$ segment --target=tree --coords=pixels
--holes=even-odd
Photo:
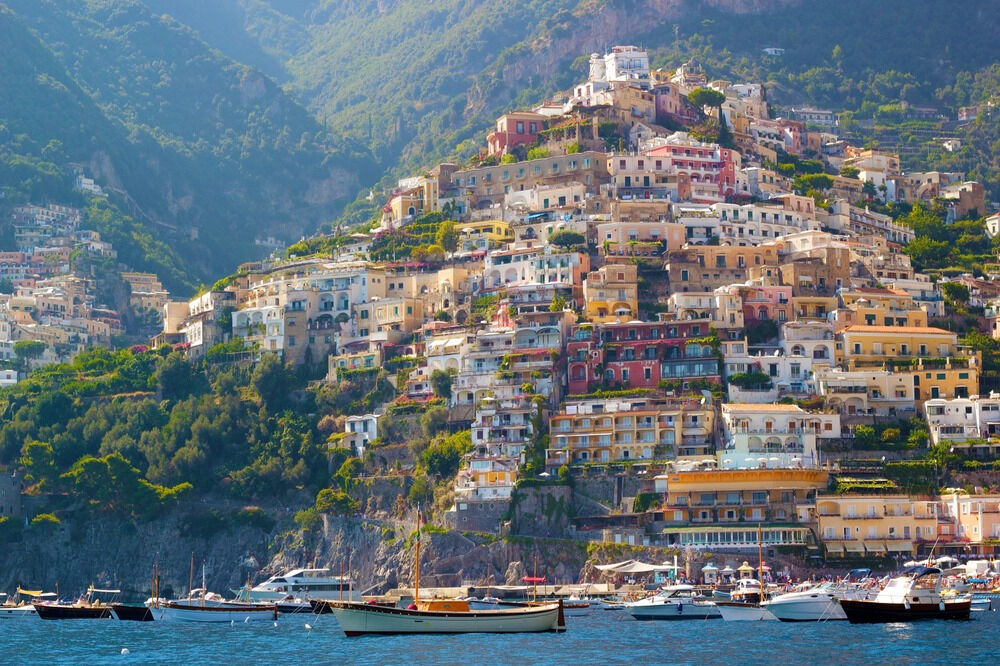
[[[471,431],[465,430],[447,437],[442,436],[435,439],[422,454],[422,461],[428,473],[439,478],[453,478],[458,471],[461,460],[464,455],[472,450]]]
[[[904,251],[910,258],[916,270],[923,270],[927,268],[940,268],[946,266],[950,247],[947,242],[930,240],[930,238],[921,236],[916,238],[904,247]]]
[[[9,279],[5,278],[0,278],[0,293],[9,294],[14,293],[15,289],[14,285]]]
[[[433,391],[436,396],[447,399],[451,399],[452,376],[449,372],[439,369],[435,369],[432,373],[430,379],[430,383]]]
[[[355,457],[348,457],[341,465],[333,477],[339,480],[343,485],[345,491],[349,490],[351,486],[363,467],[362,459]]]
[[[18,366],[23,370],[27,371],[28,361],[41,357],[47,347],[44,342],[33,340],[22,340],[14,343],[13,349]]]
[[[251,383],[261,400],[270,412],[274,413],[282,410],[289,403],[289,395],[294,385],[294,374],[275,354],[266,354],[257,365],[251,378]]]
[[[435,243],[443,248],[447,252],[453,252],[457,249],[458,245],[459,234],[457,230],[455,222],[449,220],[441,223],[435,235]]]
[[[568,304],[565,298],[562,295],[558,294],[554,296],[549,308],[549,312],[561,312],[566,309]]]
[[[860,442],[866,446],[870,446],[876,442],[876,434],[875,430],[872,426],[864,425],[859,425],[854,428],[854,435]]]
[[[955,304],[967,305],[970,297],[970,292],[967,286],[957,282],[945,282],[941,284],[941,290],[944,296],[950,303]]]
[[[51,444],[35,440],[28,440],[22,448],[20,461],[32,481],[38,484],[43,489],[56,476],[56,470],[54,462],[54,452]]]
[[[527,159],[530,160],[542,159],[546,158],[550,156],[550,152],[546,149],[541,147],[531,147],[527,152]]]
[[[319,491],[316,498],[315,505],[315,510],[321,513],[345,515],[351,514],[357,511],[360,505],[358,501],[350,497],[347,492],[326,488]]]
[[[434,316],[434,321],[451,322],[452,320],[452,316],[448,311],[444,310],[439,310]]]
[[[422,430],[425,436],[430,437],[446,429],[449,415],[448,408],[440,405],[436,405],[426,410],[420,417],[420,422]]]
[[[857,179],[860,171],[857,167],[846,165],[842,166],[839,172],[840,176],[847,178],[853,179]]]
[[[813,189],[822,191],[833,187],[833,180],[829,175],[821,174],[803,174],[796,177],[793,183],[793,186],[801,195]]]
[[[565,229],[554,232],[549,238],[549,243],[555,245],[566,248],[582,245],[586,242],[586,237],[581,233]]]
[[[512,153],[505,153],[500,160],[500,164],[504,165],[516,163],[518,159],[516,155]]]
[[[720,108],[725,101],[725,95],[718,91],[708,88],[701,87],[693,90],[687,95],[690,102],[699,108],[707,107]]]
[[[195,369],[182,352],[174,351],[159,363],[155,375],[158,389],[163,399],[172,400],[183,400],[193,394],[201,391],[204,387],[204,378]]]

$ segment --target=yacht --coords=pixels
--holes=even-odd
[[[722,618],[718,607],[709,599],[700,595],[692,585],[678,584],[665,587],[654,595],[641,600],[625,604],[625,609],[637,620],[677,620]]]
[[[871,569],[854,569],[840,583],[828,582],[817,584],[806,583],[785,594],[777,596],[761,604],[780,620],[790,622],[822,621],[829,620],[848,620],[838,600],[845,599],[865,599],[877,593],[877,588],[871,590]]]
[[[947,597],[941,595],[942,570],[936,567],[915,566],[903,571],[901,575],[890,580],[874,599],[841,599],[840,603],[850,623],[877,623],[900,622],[928,619],[946,619],[969,620],[972,598],[967,595]]]
[[[35,591],[25,590],[18,587],[14,597],[9,599],[5,593],[0,593],[0,598],[3,602],[0,606],[0,620],[13,620],[38,619],[38,615],[33,604],[52,600],[57,596],[53,593],[45,593],[41,591]]]
[[[348,576],[331,576],[327,568],[320,569],[294,569],[270,578],[247,591],[241,590],[234,590],[244,601],[255,602],[273,602],[292,599],[304,601],[309,598],[330,600],[361,601],[360,592],[354,589],[353,580]]]

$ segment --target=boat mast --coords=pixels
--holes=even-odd
[[[763,567],[764,565],[762,551],[762,528],[761,523],[758,523],[758,557],[759,563],[758,570],[759,580],[761,587],[761,598],[763,599],[764,584],[763,573]]]
[[[533,603],[537,603],[537,580],[538,582],[537,573],[537,550],[534,555],[533,581]]]
[[[417,531],[416,544],[415,577],[414,604],[418,604],[419,598],[420,560],[421,537],[420,533],[421,529],[421,519],[420,506],[418,503],[417,510]]]
[[[190,559],[189,582],[189,586],[188,597],[191,598],[193,592],[193,588],[194,562],[194,554],[192,550]]]
[[[203,559],[202,576],[201,604],[203,608],[205,606],[206,586],[205,562]]]

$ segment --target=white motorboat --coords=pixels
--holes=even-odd
[[[626,603],[624,608],[637,620],[685,620],[721,618],[720,610],[710,599],[700,596],[692,585],[679,584],[665,587],[655,594],[642,600]]]
[[[564,613],[568,616],[581,616],[589,614],[592,606],[592,600],[580,597],[574,594],[568,597],[563,603]]]
[[[290,596],[295,600],[320,599],[361,601],[360,592],[354,589],[353,580],[348,576],[331,576],[327,567],[318,569],[294,569],[272,577],[248,590],[233,590],[239,597],[250,602],[268,601],[273,602],[286,599]]]
[[[617,599],[600,598],[595,600],[595,607],[602,610],[617,611],[626,610],[626,603]]]
[[[762,603],[762,606],[772,613],[779,620],[789,622],[798,622],[832,620],[846,620],[847,618],[838,600],[835,583],[823,583],[816,586],[779,595]]]
[[[471,610],[465,600],[422,600],[416,609],[407,609],[354,602],[324,601],[319,603],[328,606],[336,618],[341,629],[348,636],[371,634],[453,633],[511,633],[557,631],[565,631],[565,621],[561,602],[523,606],[514,608],[481,611]]]
[[[203,606],[194,601],[165,601],[150,607],[154,620],[159,621],[226,623],[244,623],[254,621],[272,621],[277,619],[278,614],[277,607],[273,604],[250,604],[228,603],[217,605],[207,605]]]
[[[978,596],[972,596],[971,611],[976,612],[992,611],[992,599],[988,597]]]

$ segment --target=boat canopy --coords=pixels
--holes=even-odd
[[[527,576],[523,576],[521,580],[522,582],[529,583],[538,584],[542,584],[546,582],[546,577]]]
[[[941,574],[942,570],[936,567],[919,566],[919,565],[904,569],[900,574],[904,576],[910,576],[915,579],[926,575]]]
[[[635,560],[628,560],[623,562],[607,565],[597,565],[596,568],[602,571],[607,571],[618,574],[638,574],[670,571],[675,569],[674,565],[666,564],[654,564],[646,563]]]

